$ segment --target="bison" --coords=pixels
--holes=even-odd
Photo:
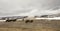
[[[32,20],[26,20],[25,23],[32,23],[34,21]]]
[[[10,20],[6,20],[6,22],[10,22],[13,21],[14,22],[18,19],[12,19]]]

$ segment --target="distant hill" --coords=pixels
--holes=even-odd
[[[0,20],[4,20],[8,18],[13,19],[19,19],[27,17],[28,16],[11,16],[9,17],[0,17]]]
[[[39,17],[48,18],[60,17],[60,12],[59,14],[55,14],[49,15],[42,15]]]

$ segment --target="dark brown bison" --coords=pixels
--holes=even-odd
[[[6,20],[6,22],[10,22],[13,21],[14,22],[18,19],[12,19],[10,20]]]
[[[32,20],[26,20],[25,23],[32,23],[34,21]]]

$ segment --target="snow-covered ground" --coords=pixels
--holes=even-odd
[[[53,18],[34,18],[37,19],[43,19],[54,20],[55,19],[56,20],[60,20],[60,17],[55,17]]]
[[[5,22],[7,20],[0,20],[0,22]]]

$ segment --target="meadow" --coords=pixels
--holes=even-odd
[[[44,20],[35,20],[31,23],[25,23],[25,21],[21,21],[11,22],[0,22],[0,31],[60,31],[60,20],[50,20],[52,21]]]

